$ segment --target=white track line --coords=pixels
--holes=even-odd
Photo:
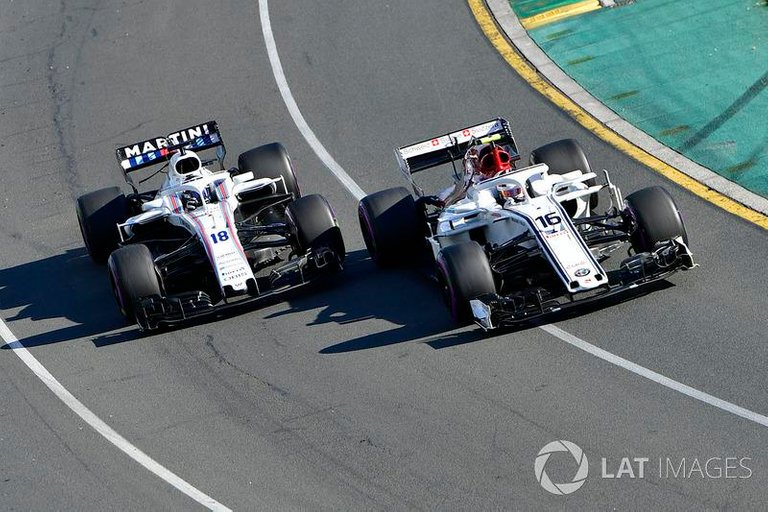
[[[275,79],[286,106],[297,127],[310,146],[324,164],[350,192],[358,200],[363,198],[366,194],[328,152],[311,129],[302,114],[290,90],[280,61],[271,27],[271,22],[269,17],[268,4],[267,0],[259,0],[259,7],[260,17],[266,46]]]
[[[686,385],[606,351],[579,338],[553,325],[547,325],[539,327],[551,335],[577,348],[603,360],[661,385],[724,411],[768,427],[768,417],[741,407]],[[268,0],[259,0],[259,9],[263,33],[269,58],[279,90],[296,125],[313,150],[327,167],[352,194],[355,198],[359,199],[367,195],[361,188],[332,157],[309,127],[292,95],[282,68],[271,27],[268,5]]]
[[[768,418],[764,415],[754,412],[686,385],[639,365],[591,344],[551,324],[539,327],[544,331],[577,348],[614,365],[618,366],[661,385],[727,412],[746,419],[764,426],[768,426]]]
[[[196,488],[154,460],[119,434],[83,404],[73,395],[28,351],[2,320],[0,320],[0,335],[12,350],[26,365],[60,400],[98,433],[123,452],[142,466],[183,493],[210,510],[217,511],[232,511],[230,509]]]

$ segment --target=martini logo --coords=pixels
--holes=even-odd
[[[170,146],[175,146],[196,140],[201,137],[215,133],[217,129],[213,121],[203,124],[187,128],[170,134],[164,137],[158,137],[137,143],[118,149],[119,160],[140,156],[151,153]]]
[[[586,480],[589,470],[588,460],[582,449],[577,445],[569,441],[563,440],[551,442],[544,446],[539,452],[535,460],[534,468],[536,479],[545,490],[550,493],[556,495],[565,495],[573,493],[582,487]],[[553,454],[557,455],[564,454],[568,454],[573,458],[575,465],[575,474],[570,482],[556,483],[551,480],[546,471],[545,467]]]

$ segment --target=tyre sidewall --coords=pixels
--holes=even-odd
[[[372,194],[363,198],[358,205],[358,219],[365,244],[370,256],[378,265],[386,266],[409,263],[420,260],[424,253],[425,239],[423,231],[425,222],[417,207],[412,195],[404,187],[397,187]]]
[[[121,313],[130,320],[135,320],[135,310],[134,305],[136,300],[142,297],[162,294],[160,282],[154,264],[151,253],[147,247],[141,244],[126,246],[118,249],[111,254],[108,260],[108,269],[110,281]]]
[[[532,151],[530,160],[532,164],[544,163],[548,166],[550,174],[556,174],[561,175],[572,171],[578,169],[585,173],[591,173],[591,166],[581,145],[574,139],[562,139],[542,146]],[[590,210],[594,211],[598,205],[598,195],[594,193],[589,196],[589,202]],[[597,185],[596,178],[592,178],[583,183],[589,187]]]
[[[85,247],[93,260],[98,263],[105,262],[110,253],[119,246],[120,239],[117,224],[125,221],[129,215],[127,198],[118,187],[111,187],[92,192],[79,197],[76,203],[76,211],[78,223]]]
[[[331,249],[337,256],[339,263],[343,262],[346,252],[343,238],[334,213],[328,202],[323,196],[316,194],[300,197],[286,207],[286,216],[291,226],[291,230],[297,253],[303,253],[309,250],[324,247]]]
[[[454,320],[462,324],[468,324],[473,319],[469,301],[481,295],[495,293],[496,290],[492,273],[486,254],[476,242],[472,241],[446,247],[438,254],[437,263],[438,271],[448,307]]]
[[[636,225],[634,231],[629,238],[636,252],[647,252],[653,249],[654,245],[658,242],[675,238],[679,236],[688,244],[688,237],[682,217],[676,204],[671,196],[663,187],[656,186],[642,189],[631,194],[625,199],[631,217]]]
[[[291,159],[287,151],[282,144],[275,142],[268,144],[259,146],[243,153],[238,156],[238,168],[240,172],[252,172],[255,179],[266,178],[274,179],[282,176],[289,194],[293,194],[294,199],[301,197],[301,192]]]

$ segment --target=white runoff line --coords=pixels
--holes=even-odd
[[[553,325],[544,325],[539,328],[551,335],[581,350],[612,364],[704,403],[761,425],[768,427],[768,417],[741,407],[686,385],[604,350],[581,339]],[[259,10],[266,47],[278,87],[286,105],[296,125],[311,147],[328,168],[357,199],[364,197],[365,193],[349,175],[333,158],[320,142],[303,117],[287,83],[280,61],[271,27],[267,0],[259,0]]]
[[[356,199],[362,199],[366,194],[358,185],[334,159],[321,143],[309,126],[302,114],[290,90],[280,61],[271,27],[267,0],[259,0],[259,6],[260,18],[268,56],[279,90],[292,118],[302,135],[319,158]]]
[[[154,460],[118,433],[89,409],[65,388],[24,346],[1,319],[0,322],[0,336],[14,352],[26,365],[60,400],[98,433],[119,449],[145,468],[203,506],[213,511],[232,512],[230,509],[196,488]]]

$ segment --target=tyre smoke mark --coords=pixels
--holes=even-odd
[[[738,98],[725,110],[687,140],[677,149],[680,151],[686,151],[695,147],[717,130],[726,122],[733,117],[747,105],[764,90],[768,87],[768,70],[760,77]]]

